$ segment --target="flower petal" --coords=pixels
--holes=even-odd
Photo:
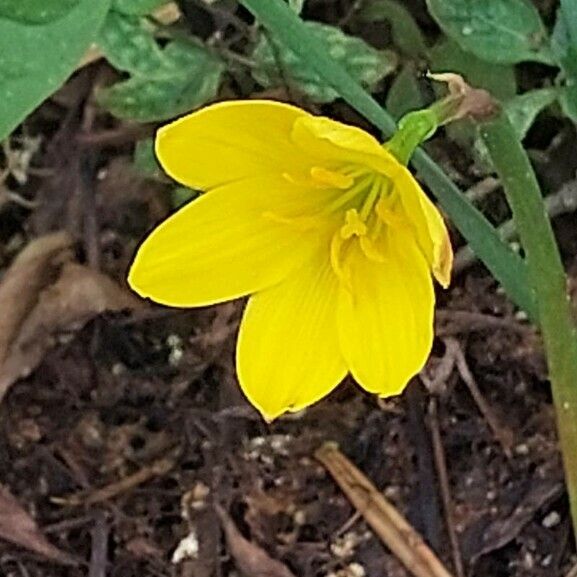
[[[335,161],[348,164],[359,164],[393,177],[400,165],[393,155],[382,147],[374,137],[360,128],[344,124],[325,117],[306,115],[296,119],[292,133],[292,138],[295,144],[312,157],[322,161]]]
[[[291,220],[293,215],[308,214],[318,202],[322,206],[330,192],[321,190],[310,193],[278,177],[261,177],[235,183],[218,188],[185,206],[155,229],[140,247],[131,268],[128,279],[132,288],[142,296],[170,306],[202,306],[235,298],[263,289],[280,281],[303,262],[315,251],[318,244],[318,230],[295,227]]]
[[[347,371],[339,347],[336,323],[336,312],[338,281],[328,263],[328,245],[321,253],[280,284],[252,296],[245,311],[237,344],[237,369],[241,386],[248,399],[263,415],[267,420],[272,420],[286,411],[298,411],[316,402],[330,392],[344,377]]]
[[[351,373],[360,385],[368,391],[384,396],[401,393],[410,378],[421,370],[430,352],[433,336],[434,293],[429,268],[409,229],[395,228],[387,234],[381,253],[384,257],[384,262],[376,262],[365,257],[357,245],[352,246],[345,264],[348,268],[349,288],[342,287],[339,294],[338,323],[341,348]]]
[[[398,173],[395,186],[399,192],[403,206],[408,217],[413,224],[419,245],[425,256],[437,281],[445,288],[450,284],[452,266],[453,262],[453,253],[450,238],[444,221],[439,211],[423,191],[415,179],[408,170],[404,169]]]
[[[293,172],[309,165],[306,155],[291,142],[290,135],[295,121],[310,114],[294,106],[273,101],[223,101],[204,108],[163,127],[158,131],[156,142],[156,153],[165,171],[174,179],[190,187],[205,190],[233,181],[261,174]]]

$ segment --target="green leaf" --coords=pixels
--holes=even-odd
[[[4,18],[10,20],[30,24],[46,24],[64,16],[78,4],[81,0],[42,0],[40,8],[39,4],[39,0],[0,0],[0,18]]]
[[[301,60],[291,49],[277,43],[273,47],[266,36],[262,35],[252,54],[252,59],[258,64],[252,73],[256,81],[266,88],[282,85],[287,75],[292,84],[316,102],[330,102],[338,98],[339,94],[316,73],[302,64]],[[316,38],[323,43],[328,54],[334,61],[341,63],[355,80],[370,90],[374,89],[379,81],[394,70],[396,63],[393,54],[388,51],[380,51],[368,45],[361,39],[344,34],[339,28],[314,22],[307,22],[305,25]]]
[[[391,25],[392,38],[395,45],[403,52],[412,57],[420,57],[426,54],[427,47],[424,37],[409,11],[401,4],[393,0],[375,0],[375,1],[364,4],[357,16],[361,21],[370,22],[376,22],[385,20]]]
[[[154,37],[154,31],[145,19],[111,12],[101,34],[100,45],[108,61],[118,69],[128,73],[130,78],[101,91],[98,96],[99,102],[116,116],[142,121],[166,120],[194,109],[215,98],[225,67],[224,63],[202,46],[186,40],[173,40],[162,48]]]
[[[420,88],[415,67],[408,63],[395,78],[387,94],[386,101],[386,107],[395,119],[399,119],[408,112],[422,108],[425,104],[425,100]]]
[[[464,49],[489,62],[512,64],[524,61],[536,61],[554,65],[554,60],[549,44],[546,30],[535,6],[528,0],[426,0],[429,11],[444,32]]]
[[[32,26],[10,20],[0,18],[0,132],[0,140],[4,139],[30,112],[62,85],[75,68],[98,32],[109,8],[110,0],[81,0],[76,6],[57,20],[41,25]]]
[[[559,90],[555,88],[544,88],[527,92],[513,97],[503,104],[503,109],[517,137],[521,141],[524,139],[539,113],[554,102],[558,98]],[[475,134],[475,140],[473,146],[473,153],[479,166],[487,169],[487,172],[493,171],[494,167],[489,153],[481,137],[478,127],[476,127]]]
[[[170,194],[170,203],[173,209],[177,209],[182,207],[184,205],[200,195],[200,192],[196,190],[180,185],[177,185],[171,189]]]
[[[472,249],[501,283],[510,297],[534,319],[539,319],[534,295],[528,285],[526,263],[503,241],[490,223],[467,199],[436,163],[423,151],[418,149],[413,156],[412,165],[417,168],[421,177],[439,200],[443,208],[469,243]],[[293,11],[281,0],[241,0],[242,4],[285,45],[297,53],[303,64],[321,77],[331,86],[353,107],[387,135],[391,135],[395,127],[394,120],[350,75],[343,66],[336,62],[328,55],[322,42],[312,34]]]
[[[544,88],[526,92],[526,93],[513,97],[504,104],[504,110],[518,138],[523,140],[539,113],[554,102],[557,98],[559,91],[555,88]]]
[[[112,6],[113,10],[129,15],[147,15],[157,8],[168,2],[168,0],[113,0],[113,4]]]
[[[295,13],[299,14],[301,13],[304,6],[304,4],[305,0],[288,0],[289,5],[295,12]]]
[[[164,177],[164,172],[156,157],[154,149],[154,140],[151,138],[146,138],[136,142],[133,157],[133,164],[137,171],[146,176],[153,178],[160,178]]]
[[[552,36],[552,49],[563,71],[564,81],[563,86],[559,95],[559,101],[565,115],[577,123],[577,30],[572,30],[567,22],[572,22],[571,16],[577,9],[577,2],[573,0],[568,1],[564,0],[561,4],[561,8],[557,11],[557,17]],[[577,24],[573,23],[573,28],[577,28]]]

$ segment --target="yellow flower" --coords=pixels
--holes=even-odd
[[[397,395],[423,366],[432,347],[434,300],[431,272],[443,286],[448,286],[453,252],[442,217],[406,168],[370,135],[360,129],[308,113],[296,107],[272,101],[239,101],[214,104],[164,127],[158,133],[155,150],[166,172],[179,182],[206,192],[157,227],[139,248],[128,278],[133,290],[160,303],[180,307],[204,306],[252,294],[244,312],[237,344],[237,369],[241,387],[252,404],[270,421],[286,411],[297,411],[326,396],[349,372],[364,389],[382,396]]]

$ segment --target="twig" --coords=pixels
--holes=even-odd
[[[514,443],[513,436],[510,430],[500,423],[490,406],[482,395],[468,366],[459,343],[456,339],[449,337],[443,339],[446,351],[434,375],[430,378],[426,373],[422,372],[420,377],[431,394],[438,395],[442,393],[445,388],[446,383],[455,368],[457,369],[461,378],[469,390],[480,412],[486,420],[489,427],[495,438],[500,444],[507,457],[511,457],[511,450]]]
[[[490,194],[500,188],[501,185],[500,180],[492,176],[489,176],[476,183],[467,190],[464,193],[471,202],[478,203]]]
[[[451,577],[450,573],[409,523],[377,489],[339,450],[335,444],[327,443],[315,452],[315,456],[327,469],[356,509],[361,512],[365,520],[380,538],[415,577]]]
[[[91,531],[92,543],[89,570],[88,577],[106,577],[107,573],[108,555],[108,545],[110,529],[105,516],[104,512],[101,510],[96,513],[95,524]]]
[[[544,202],[549,218],[551,219],[562,214],[573,212],[577,210],[577,178],[565,184],[555,193],[545,197]],[[461,273],[476,262],[477,257],[468,245],[456,252],[453,270],[455,274]],[[517,236],[517,232],[514,221],[511,219],[500,225],[497,229],[499,236],[504,240],[514,240]]]
[[[456,367],[462,379],[468,388],[470,393],[494,435],[501,445],[506,456],[510,458],[512,455],[512,448],[514,444],[513,434],[510,430],[500,423],[492,409],[483,396],[469,368],[462,350],[457,341],[454,350]],[[445,339],[446,342],[454,339]]]
[[[438,399],[434,394],[430,399],[428,409],[429,421],[434,459],[438,478],[448,534],[451,547],[454,568],[458,577],[465,577],[465,572],[454,520],[454,511],[449,482],[445,452],[443,446],[438,416]]]
[[[88,494],[84,491],[64,497],[52,497],[51,501],[57,504],[67,506],[87,506],[110,500],[146,482],[155,477],[164,475],[174,467],[176,463],[176,456],[174,455],[156,461],[150,465],[144,467],[133,474],[123,478],[118,481],[96,490]]]
[[[502,329],[522,335],[526,335],[534,330],[530,325],[518,321],[512,318],[505,318],[483,313],[476,312],[445,309],[438,309],[435,316],[436,324],[435,329],[435,333],[438,337],[453,336],[459,334],[498,329]]]

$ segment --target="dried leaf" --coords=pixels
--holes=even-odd
[[[294,574],[281,562],[272,558],[261,548],[247,540],[239,531],[233,521],[225,510],[216,503],[215,508],[220,520],[226,539],[229,550],[239,570],[247,577],[294,577]]]
[[[62,551],[47,541],[32,518],[22,507],[6,487],[0,485],[0,538],[25,548],[49,559],[67,565],[77,565],[76,560],[70,555]]]
[[[137,298],[116,284],[113,280],[98,272],[76,263],[67,263],[63,267],[59,278],[54,284],[42,291],[33,310],[24,319],[4,361],[0,368],[0,400],[12,384],[17,380],[30,374],[40,363],[46,354],[57,342],[56,337],[63,332],[78,330],[99,314],[137,308],[144,306]]]
[[[56,276],[57,271],[71,244],[71,239],[64,233],[60,232],[38,238],[27,245],[13,262],[0,283],[0,309],[2,313],[0,320],[0,366],[7,356],[11,343],[18,331],[23,320],[36,304],[40,291]]]

